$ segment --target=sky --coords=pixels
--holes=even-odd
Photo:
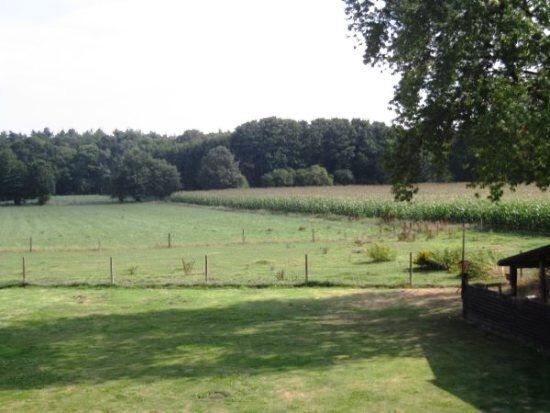
[[[348,31],[343,2],[338,0],[0,0],[0,129],[27,133],[47,127],[54,131],[73,128],[79,131],[101,128],[106,131],[129,128],[166,134],[178,134],[187,129],[198,129],[207,132],[232,129],[244,122],[270,116],[306,120],[324,117],[359,118],[390,123],[394,115],[389,106],[396,78],[362,63],[362,53]]]

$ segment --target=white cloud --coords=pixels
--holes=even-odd
[[[80,130],[100,127],[106,130],[131,128],[176,134],[191,127],[206,131],[231,129],[245,121],[271,115],[309,120],[318,117],[353,117],[389,121],[393,114],[387,109],[394,81],[389,75],[363,65],[360,52],[353,49],[353,42],[348,36],[342,2],[338,0],[212,0],[207,2],[200,0],[55,0],[48,2],[37,0],[0,1],[0,102],[0,129],[27,131],[48,126],[55,130],[73,128]]]

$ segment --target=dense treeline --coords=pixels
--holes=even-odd
[[[46,202],[50,194],[109,194],[121,200],[128,197],[139,200],[149,196],[163,197],[180,188],[188,190],[244,186],[275,186],[386,183],[390,172],[385,166],[384,160],[392,145],[392,130],[383,123],[352,119],[320,119],[309,122],[275,118],[268,118],[239,125],[234,131],[205,134],[196,130],[189,130],[178,136],[168,136],[131,130],[106,133],[100,130],[81,133],[71,130],[54,134],[47,129],[27,135],[4,132],[0,134],[0,200],[11,200],[20,204],[26,199],[37,199],[41,202]],[[444,174],[425,169],[419,180],[461,180],[468,177],[458,150]]]

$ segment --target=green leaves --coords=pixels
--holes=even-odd
[[[446,162],[455,141],[463,141],[467,150],[466,158],[475,158],[473,181],[492,187],[492,199],[499,199],[499,188],[504,184],[535,183],[545,190],[550,184],[550,146],[548,142],[550,119],[550,49],[549,30],[550,2],[537,0],[485,1],[446,0],[442,1],[407,0],[381,2],[376,5],[360,0],[345,0],[351,30],[363,41],[365,64],[388,64],[401,78],[396,88],[393,103],[398,114],[397,124],[406,130],[401,139],[396,140],[393,168],[397,194],[408,193],[397,197],[408,200],[411,192],[402,192],[420,176],[419,156],[424,151],[432,155],[421,157],[435,163]]]

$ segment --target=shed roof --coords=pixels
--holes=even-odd
[[[511,266],[519,268],[538,268],[540,264],[541,259],[545,262],[546,266],[550,264],[550,244],[534,249],[512,256],[500,260],[496,263],[501,266]]]

